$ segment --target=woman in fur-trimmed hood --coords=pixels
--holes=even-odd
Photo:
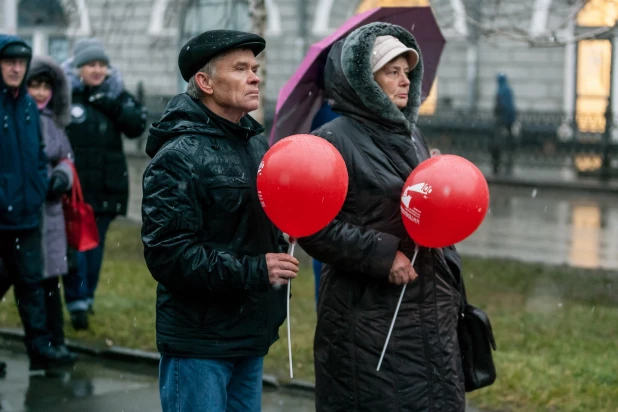
[[[324,263],[320,288],[314,349],[317,411],[359,411],[458,412],[465,410],[465,393],[457,335],[458,311],[460,300],[457,286],[461,260],[454,248],[434,249],[421,248],[413,269],[410,263],[415,246],[404,228],[399,209],[402,188],[411,171],[422,161],[429,157],[427,146],[415,125],[419,109],[423,71],[421,51],[412,35],[401,27],[384,23],[374,23],[358,29],[332,47],[327,60],[325,71],[327,97],[333,100],[333,110],[342,115],[313,132],[330,142],[340,151],[347,165],[349,176],[348,194],[341,212],[333,222],[316,234],[299,240],[299,244],[314,258]],[[403,284],[408,285],[380,372],[376,369]]]
[[[52,334],[52,344],[66,356],[70,356],[64,342],[62,306],[59,287],[59,276],[67,275],[67,244],[63,211],[61,201],[62,195],[71,189],[73,181],[72,169],[68,162],[73,162],[73,151],[64,130],[71,120],[70,111],[71,96],[69,82],[60,66],[47,56],[36,56],[32,60],[27,78],[28,93],[34,98],[40,113],[41,132],[48,161],[48,173],[49,179],[43,219],[44,279],[43,285],[45,289],[47,320],[48,329]]]

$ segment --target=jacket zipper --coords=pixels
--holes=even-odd
[[[28,177],[26,173],[25,167],[24,163],[23,148],[21,140],[19,137],[19,130],[17,122],[18,113],[19,105],[17,101],[13,101],[13,112],[17,114],[12,117],[13,127],[15,134],[16,142],[18,147],[19,153],[19,159],[22,177],[22,181],[23,185],[22,187],[23,197],[23,207],[21,212],[21,216],[22,220],[28,217],[26,214],[26,206],[28,205],[27,192],[27,184],[26,180]],[[29,123],[28,111],[26,109],[25,116],[26,123]],[[37,175],[38,173],[38,166],[37,168]],[[26,127],[27,130],[27,124]]]
[[[255,166],[250,153],[249,152],[249,141],[245,140],[242,144],[243,146],[243,150],[241,150],[241,159],[247,171],[253,171]],[[253,178],[250,177],[249,180],[252,192],[251,200],[255,207],[262,208],[257,197],[257,185],[253,183]],[[264,331],[263,335],[265,340],[265,347],[269,348],[270,340],[268,326],[268,316],[264,314],[263,319]],[[258,234],[265,233],[265,228],[263,228],[262,219],[257,218],[257,226]],[[263,312],[267,315],[270,311],[270,301],[269,303],[270,296],[267,296],[266,301],[266,310]]]

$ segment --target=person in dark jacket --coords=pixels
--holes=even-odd
[[[313,118],[310,128],[313,131],[325,124],[333,120],[340,115],[332,110],[331,105],[327,99],[324,99],[322,105]],[[312,258],[312,264],[314,276],[315,297],[316,305],[319,298],[319,290],[322,266],[322,262]]]
[[[47,327],[44,290],[42,286],[43,276],[43,259],[41,226],[43,207],[48,187],[47,160],[41,135],[38,110],[35,101],[28,95],[25,79],[31,59],[31,48],[17,36],[0,35],[0,66],[1,70],[0,87],[0,254],[7,276],[2,277],[3,283],[0,287],[4,294],[10,285],[14,285],[14,291],[25,333],[25,343],[30,360],[30,371],[40,371],[71,363],[69,359],[54,348],[51,342],[51,335]]]
[[[188,84],[187,92],[176,96],[169,103],[160,121],[151,126],[146,149],[152,159],[143,176],[142,233],[145,261],[157,284],[156,346],[161,354],[159,379],[162,411],[259,411],[261,406],[263,358],[278,337],[278,330],[285,318],[287,290],[280,287],[296,276],[299,261],[284,252],[288,246],[281,233],[270,221],[261,207],[256,188],[258,167],[269,145],[262,135],[263,127],[246,114],[257,109],[259,95],[256,57],[265,47],[265,40],[258,35],[228,30],[214,30],[198,35],[183,46],[178,60],[181,73]]]
[[[429,157],[427,145],[415,126],[421,99],[423,65],[416,39],[402,27],[384,23],[374,23],[362,27],[332,46],[325,68],[327,96],[334,100],[333,109],[342,115],[314,132],[331,143],[340,151],[348,167],[349,185],[347,197],[340,213],[326,228],[312,236],[299,239],[299,245],[313,257],[324,263],[322,274],[314,348],[317,411],[354,411],[463,412],[465,408],[465,393],[457,333],[459,303],[456,251],[421,248],[413,268],[410,262],[416,246],[405,230],[400,213],[400,195],[406,179],[418,164]],[[403,284],[408,285],[380,372],[376,370]]]
[[[513,131],[513,127],[516,120],[516,111],[513,93],[505,74],[498,74],[497,79],[498,87],[496,95],[494,110],[496,124],[494,140],[492,143],[491,152],[493,171],[495,176],[501,171],[502,163],[502,155],[504,151],[506,155],[506,161],[504,167],[505,174],[510,175],[512,171],[515,145]]]
[[[74,355],[69,352],[65,344],[62,304],[59,287],[59,278],[68,272],[67,255],[67,242],[61,197],[71,189],[73,181],[73,174],[70,164],[73,160],[73,152],[64,130],[70,121],[70,89],[68,81],[62,69],[50,57],[38,56],[33,58],[27,78],[28,92],[35,100],[41,116],[41,129],[48,161],[49,189],[47,193],[43,223],[44,273],[43,285],[45,292],[47,319],[48,328],[52,335],[52,345],[60,352],[75,359]]]
[[[116,216],[126,214],[129,183],[127,165],[122,142],[122,133],[131,138],[139,137],[146,128],[146,111],[124,87],[118,71],[110,66],[109,58],[100,42],[95,39],[84,39],[76,43],[73,57],[62,65],[72,85],[71,122],[67,128],[67,134],[75,154],[75,163],[86,202],[91,205],[95,213],[100,240],[98,247],[92,250],[76,254],[77,269],[64,278],[65,299],[74,329],[88,329],[88,313],[93,313],[93,303],[103,258],[106,234],[110,224]]]

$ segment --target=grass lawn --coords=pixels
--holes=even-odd
[[[469,395],[473,404],[489,411],[618,411],[618,274],[614,273],[535,265],[509,261],[465,258],[464,270],[470,302],[487,310],[491,318],[498,346],[495,356],[499,378],[493,386]],[[111,227],[106,246],[106,255],[95,305],[96,314],[91,320],[91,329],[86,332],[74,332],[67,320],[66,330],[68,338],[100,346],[112,344],[155,351],[155,284],[144,264],[138,226],[118,220]],[[295,378],[313,381],[312,343],[315,320],[312,268],[306,267],[293,285],[294,298],[291,303]],[[266,371],[284,380],[288,378],[286,330],[284,325],[281,329],[282,339],[273,346],[265,362]],[[7,296],[0,304],[0,326],[20,326],[19,320],[12,296]]]

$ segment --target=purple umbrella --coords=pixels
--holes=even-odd
[[[430,90],[434,80],[442,51],[446,42],[435,19],[430,7],[379,7],[354,16],[349,19],[333,34],[311,46],[306,56],[298,69],[280,91],[270,138],[271,145],[283,138],[295,134],[309,133],[312,119],[319,109],[324,99],[324,92],[317,80],[323,71],[328,53],[332,45],[359,27],[374,22],[384,22],[399,25],[410,31],[417,41],[422,53],[424,68],[424,75],[422,85],[422,100],[424,101]]]

